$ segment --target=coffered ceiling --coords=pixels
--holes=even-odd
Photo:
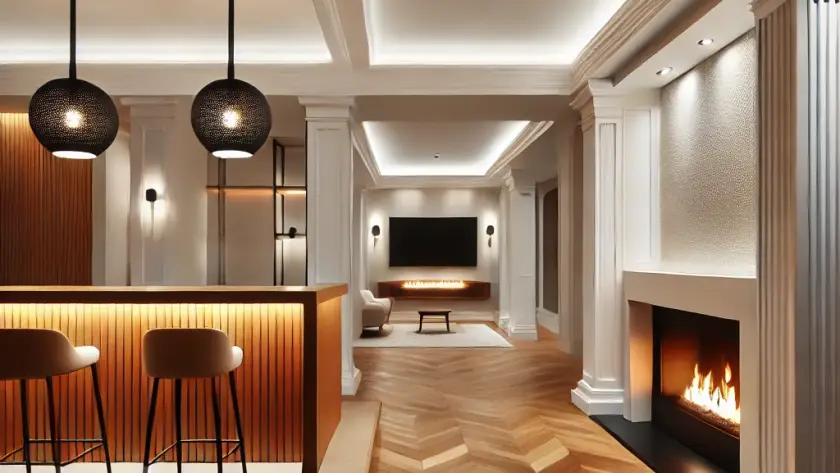
[[[528,125],[529,121],[493,121],[425,122],[382,121],[378,122],[364,122],[364,127],[370,147],[382,176],[442,176],[483,176]]]
[[[596,35],[611,36],[613,43],[636,33],[610,18],[617,14],[636,15],[643,9],[654,16],[663,0],[239,0],[236,5],[236,45],[237,75],[269,94],[284,95],[540,95],[567,95],[574,91],[576,59]],[[79,74],[114,95],[188,95],[225,72],[218,66],[226,60],[227,1],[223,0],[83,0],[78,2],[78,46]],[[44,81],[66,74],[69,0],[17,0],[0,2],[0,95],[29,95]]]
[[[82,0],[77,3],[78,61],[86,63],[222,63],[227,61],[227,2],[222,0]],[[331,58],[312,0],[241,0],[236,7],[236,60],[242,63],[329,63]],[[0,10],[0,63],[63,63],[68,61],[69,1],[65,0],[4,1]]]
[[[370,63],[376,65],[571,65],[579,53],[620,7],[624,0],[416,0],[403,1],[383,0],[365,0],[365,9],[370,46]]]

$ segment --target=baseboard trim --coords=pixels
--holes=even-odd
[[[450,315],[450,322],[494,322],[495,318],[492,311],[452,311]],[[401,323],[406,322],[410,322],[419,323],[419,315],[417,311],[395,311],[391,313],[390,322],[397,322]]]
[[[537,308],[537,316],[538,324],[543,327],[555,334],[560,334],[560,319],[559,314],[555,313],[543,308]]]
[[[515,325],[511,324],[508,329],[508,335],[512,338],[524,340],[537,340],[538,334],[536,325]]]
[[[571,391],[571,400],[578,408],[589,416],[596,415],[623,415],[623,389],[600,389],[594,388],[588,384],[585,380],[581,380],[575,389]]]
[[[354,396],[358,390],[361,382],[362,375],[359,369],[354,367],[353,375],[351,376],[347,373],[342,373],[342,395],[347,396]]]

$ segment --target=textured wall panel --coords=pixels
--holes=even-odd
[[[152,380],[143,373],[141,358],[141,335],[154,327],[214,327],[228,333],[232,342],[244,350],[244,363],[236,372],[248,462],[300,462],[303,454],[303,306],[299,304],[0,304],[0,327],[34,327],[61,330],[76,345],[93,345],[100,349],[100,375],[112,462],[141,462]],[[61,438],[93,438],[98,435],[89,369],[56,379],[57,417]],[[183,437],[188,438],[214,438],[208,380],[184,380]],[[21,422],[18,384],[13,382],[0,382],[0,450],[7,453],[21,444]],[[174,441],[173,382],[163,380],[160,386],[152,450],[159,451]],[[29,388],[30,432],[34,438],[48,438],[44,381],[32,381]],[[340,329],[339,336],[324,340],[333,344],[318,353],[339,366],[330,370],[339,385],[338,395],[324,396],[324,410],[340,415]],[[232,407],[227,384],[226,379],[220,384],[223,438],[235,438]],[[184,445],[184,462],[215,461],[214,445]],[[339,298],[321,304],[319,319],[340,325]],[[42,445],[34,448],[35,460],[45,460],[52,457]],[[81,451],[68,444],[61,453],[64,459]],[[88,460],[103,461],[101,451]],[[165,461],[175,461],[173,451],[167,454]]]
[[[752,269],[755,263],[756,237],[756,69],[755,36],[750,32],[664,88],[661,96],[662,118],[661,151],[661,258],[667,262],[713,264]]]
[[[0,113],[0,285],[29,284],[57,284],[90,285],[92,276],[92,163],[88,161],[57,159],[39,144],[29,126],[27,114]]]

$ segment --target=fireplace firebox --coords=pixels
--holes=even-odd
[[[737,321],[653,306],[653,370],[652,423],[675,439],[729,472],[740,472],[740,396],[739,325]]]

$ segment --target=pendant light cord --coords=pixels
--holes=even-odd
[[[70,51],[69,74],[70,79],[76,79],[77,76],[76,71],[76,0],[70,0]]]
[[[234,0],[229,0],[229,13],[228,36],[228,79],[234,79],[234,14],[235,10],[234,5]],[[70,0],[74,2],[76,0]]]

